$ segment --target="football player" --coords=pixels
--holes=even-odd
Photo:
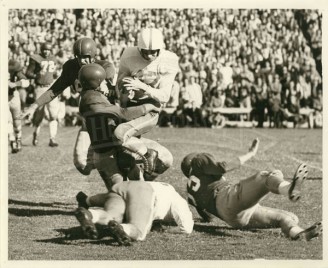
[[[95,195],[87,198],[94,204],[95,208],[90,208],[84,203],[83,205],[79,203],[79,207],[75,212],[75,216],[81,225],[84,233],[89,239],[98,239],[98,233],[94,223],[106,225],[111,234],[120,245],[130,245],[132,241],[141,241],[145,240],[146,236],[150,231],[154,220],[174,221],[178,226],[179,230],[174,229],[171,231],[189,234],[193,231],[193,223],[192,214],[185,199],[180,196],[170,184],[159,182],[131,181],[124,181],[124,182],[114,185],[109,193]]]
[[[259,140],[255,139],[250,148],[249,152],[229,162],[220,162],[216,161],[213,155],[206,153],[192,153],[185,156],[181,163],[181,168],[183,173],[188,179],[187,187],[188,195],[188,203],[195,207],[197,211],[205,221],[210,221],[214,216],[218,217],[234,228],[239,228],[243,229],[252,228],[276,228],[280,227],[285,236],[293,240],[304,239],[308,241],[319,236],[322,231],[322,226],[320,221],[305,230],[298,225],[298,217],[294,214],[290,212],[278,209],[262,206],[259,204],[260,200],[270,192],[287,196],[293,202],[297,201],[301,196],[301,187],[308,173],[306,164],[299,165],[291,182],[285,180],[281,170],[265,171],[259,172],[248,178],[243,179],[236,183],[229,182],[224,176],[224,174],[242,165],[256,154],[259,146]]]
[[[11,58],[8,63],[9,78],[8,87],[8,96],[9,112],[8,117],[9,133],[9,139],[11,147],[11,152],[16,153],[22,150],[21,137],[22,139],[22,129],[21,120],[19,116],[21,112],[21,103],[19,93],[17,90],[18,87],[25,88],[29,86],[29,82],[23,72],[23,68],[19,62]]]
[[[78,91],[80,91],[78,77],[78,73],[82,65],[83,66],[95,62],[101,65],[106,71],[106,79],[107,87],[101,87],[101,88],[109,99],[113,99],[115,96],[115,88],[111,87],[115,74],[115,69],[113,64],[107,61],[97,60],[95,58],[97,51],[96,43],[92,39],[85,37],[76,40],[73,46],[74,59],[70,59],[64,63],[61,74],[48,90],[43,93],[25,112],[21,114],[20,118],[31,117],[37,108],[49,103],[65,90],[66,88],[71,87]],[[87,156],[88,150],[90,143],[90,139],[84,124],[83,124],[77,136],[76,143],[74,149],[74,164],[79,171],[85,175],[89,175],[93,167],[93,163]],[[88,154],[91,156],[92,152]]]
[[[178,59],[177,55],[164,49],[164,40],[161,31],[155,28],[142,29],[138,37],[138,45],[135,47],[127,47],[122,54],[120,61],[116,89],[120,98],[120,102],[122,107],[136,106],[145,103],[153,103],[159,107],[166,103],[169,99],[174,80],[179,70]],[[144,172],[151,174],[154,168],[154,163],[156,156],[153,152],[149,152],[142,140],[132,139],[130,137],[136,137],[148,132],[157,124],[158,118],[158,112],[152,112],[131,121],[126,124],[119,125],[115,131],[115,136],[122,142],[123,146],[134,152],[144,156],[148,161],[148,166]]]
[[[41,45],[41,54],[31,55],[29,64],[27,68],[26,75],[29,79],[33,79],[35,83],[34,97],[37,99],[48,90],[49,87],[53,82],[55,78],[57,66],[56,65],[56,59],[54,55],[51,55],[52,45],[46,42]],[[32,122],[35,128],[33,134],[33,139],[32,143],[36,146],[38,143],[38,136],[40,132],[41,128],[41,123],[45,116],[45,109],[49,110],[48,111],[49,117],[49,127],[50,137],[49,146],[54,147],[59,146],[55,139],[57,134],[58,122],[58,114],[60,106],[58,98],[54,98],[53,101],[46,105],[41,105],[35,110]]]
[[[78,76],[82,89],[79,110],[85,120],[85,124],[91,141],[92,150],[94,151],[93,157],[95,166],[104,180],[106,186],[109,191],[115,183],[123,181],[123,177],[116,161],[118,153],[117,150],[121,149],[121,142],[115,138],[114,133],[115,128],[120,124],[144,115],[152,111],[159,110],[153,104],[144,104],[136,107],[122,108],[114,104],[110,103],[106,96],[102,93],[100,88],[106,77],[106,71],[100,64],[92,63],[81,67]]]

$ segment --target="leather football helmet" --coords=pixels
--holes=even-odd
[[[46,58],[50,56],[52,50],[52,46],[51,43],[47,42],[43,42],[45,43],[42,43],[41,48],[40,48],[42,56]]]
[[[138,37],[138,44],[137,46],[139,50],[142,57],[147,60],[151,61],[155,59],[159,55],[160,51],[160,50],[164,48],[164,40],[163,35],[161,31],[155,28],[145,28],[147,29],[142,29]]]
[[[97,47],[95,42],[91,38],[85,37],[79,39],[74,43],[73,48],[74,56],[79,59],[86,57],[90,57],[90,62],[94,62],[97,51]]]
[[[80,72],[79,70],[78,78],[82,87],[82,90],[97,89],[104,80],[105,80],[106,76],[106,72],[102,66],[98,64],[94,63],[90,64],[88,64],[81,67]]]
[[[184,175],[189,178],[191,169],[191,162],[197,154],[198,153],[191,153],[187,155],[183,158],[183,159],[181,163],[181,169]]]

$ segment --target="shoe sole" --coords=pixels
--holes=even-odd
[[[127,246],[131,246],[131,239],[124,231],[120,224],[115,221],[110,221],[107,226],[109,231],[113,237],[119,244],[120,245]]]
[[[299,200],[301,196],[301,188],[303,183],[306,178],[308,173],[307,166],[307,165],[303,163],[299,165],[294,175],[291,185],[289,189],[289,199],[293,202],[295,202]]]
[[[94,224],[88,217],[86,214],[85,209],[78,208],[76,212],[75,211],[75,216],[82,228],[84,234],[87,238],[92,239],[97,239],[98,237],[98,233]]]
[[[293,240],[298,240],[305,239],[306,241],[310,241],[319,237],[323,230],[321,222],[317,222],[311,226],[298,234]]]

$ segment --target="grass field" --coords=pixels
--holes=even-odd
[[[23,131],[23,152],[14,155],[9,152],[9,187],[8,260],[242,260],[259,259],[282,260],[321,260],[323,256],[323,238],[309,242],[299,241],[291,241],[281,236],[279,229],[240,231],[229,227],[219,219],[216,224],[203,223],[197,213],[192,209],[195,221],[194,232],[189,236],[152,232],[148,235],[146,241],[134,243],[132,247],[119,247],[111,237],[104,237],[98,241],[84,239],[77,221],[72,213],[76,207],[75,194],[82,190],[88,194],[92,194],[105,191],[104,185],[96,170],[88,177],[81,176],[72,164],[72,153],[78,128],[68,127],[59,129],[58,138],[59,148],[48,148],[48,127],[42,129],[39,146],[32,147],[32,128],[25,127]],[[304,194],[298,203],[291,203],[284,196],[269,194],[261,204],[292,211],[299,216],[301,226],[306,227],[322,218],[322,131],[303,129],[248,129],[228,128],[219,130],[186,128],[187,129],[157,128],[146,136],[157,140],[171,151],[174,157],[174,166],[156,180],[170,182],[182,196],[186,197],[186,180],[179,169],[181,160],[187,153],[195,151],[205,151],[213,154],[219,159],[225,160],[234,155],[244,153],[248,148],[253,138],[258,137],[261,141],[258,155],[243,167],[225,176],[233,181],[240,178],[245,178],[258,170],[269,169],[281,169],[286,178],[291,178],[298,164],[305,161],[309,168],[309,178],[304,187]]]

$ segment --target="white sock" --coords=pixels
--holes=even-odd
[[[49,123],[50,139],[54,139],[55,138],[57,133],[58,122],[57,120],[53,120],[49,122]]]
[[[289,232],[289,236],[292,238],[293,238],[301,232],[305,230],[304,229],[298,226],[295,226],[291,228]]]
[[[288,192],[290,187],[290,182],[284,181],[280,183],[278,187],[278,192],[283,195],[288,196]]]

